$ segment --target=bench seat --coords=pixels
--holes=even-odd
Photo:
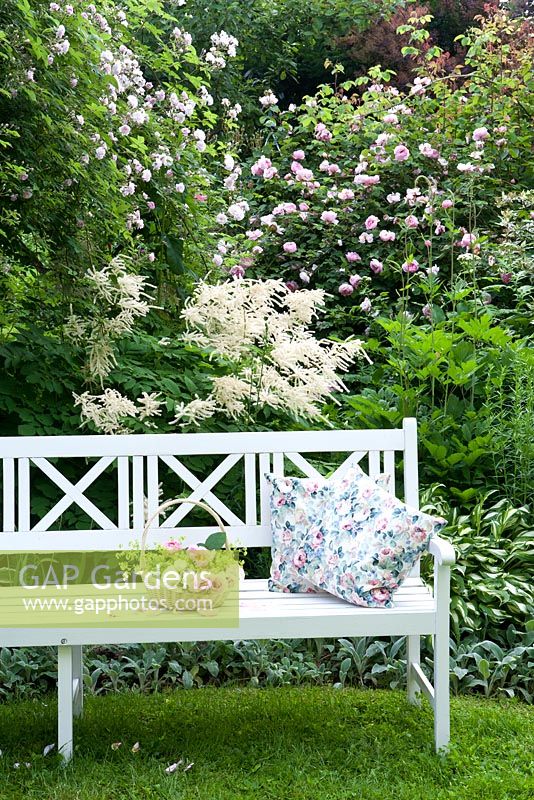
[[[411,577],[395,594],[392,608],[362,608],[323,592],[314,594],[282,593],[268,591],[266,580],[246,580],[242,585],[240,593],[240,638],[252,638],[246,633],[249,626],[254,632],[254,638],[294,638],[355,636],[397,635],[402,628],[405,634],[429,634],[435,631],[435,603],[430,590],[419,577]]]

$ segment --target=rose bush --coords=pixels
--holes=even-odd
[[[308,97],[300,107],[282,111],[273,95],[265,106],[266,141],[252,163],[244,165],[242,179],[231,188],[228,212],[220,214],[221,248],[227,247],[223,266],[286,278],[294,289],[318,285],[343,298],[351,319],[366,327],[373,313],[388,310],[408,294],[415,310],[429,318],[430,285],[471,273],[471,256],[479,254],[498,217],[497,203],[503,189],[528,184],[529,108],[532,49],[513,47],[513,34],[522,25],[499,12],[465,36],[467,77],[460,67],[452,76],[440,74],[439,52],[430,54],[411,87],[404,93],[389,85],[390,74],[375,67],[367,78],[322,87],[315,97]],[[498,262],[484,274],[493,281],[500,274]],[[370,301],[363,313],[355,311],[368,296]],[[244,209],[242,216],[235,216],[236,199]],[[418,277],[425,274],[431,277],[426,286]],[[424,32],[413,25],[412,37]],[[492,47],[482,47],[486,39]]]
[[[425,19],[414,15],[399,33],[411,42],[403,50],[415,63],[417,75],[405,92],[390,85],[390,73],[376,66],[365,79],[342,81],[340,68],[334,66],[335,84],[324,86],[300,105],[283,111],[272,92],[264,106],[265,138],[251,162],[242,165],[241,179],[233,185],[217,218],[220,233],[217,264],[233,276],[281,276],[294,291],[320,287],[328,291],[330,313],[322,329],[339,336],[368,334],[375,364],[360,367],[354,387],[369,386],[350,401],[351,410],[341,415],[330,409],[339,424],[397,424],[405,414],[418,415],[427,451],[428,479],[447,473],[452,487],[459,494],[495,480],[491,452],[492,431],[486,411],[489,399],[497,384],[506,391],[497,375],[502,364],[516,364],[527,331],[531,254],[522,245],[523,262],[509,263],[514,247],[505,221],[512,212],[527,231],[532,216],[521,190],[532,182],[530,121],[533,51],[524,22],[498,10],[461,37],[466,59],[451,74],[445,71],[440,48],[426,46]]]

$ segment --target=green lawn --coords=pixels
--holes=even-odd
[[[520,703],[468,698],[452,700],[453,749],[446,760],[434,756],[432,745],[432,718],[429,706],[418,709],[409,706],[400,692],[320,688],[293,688],[261,690],[227,688],[185,691],[153,696],[126,694],[87,699],[84,719],[77,725],[75,761],[65,769],[55,756],[41,756],[44,746],[55,740],[55,702],[23,702],[0,705],[0,800],[126,800],[264,800],[414,800],[446,798],[457,800],[526,800],[533,797],[534,712]],[[184,758],[184,764],[173,774],[165,774],[165,767]],[[110,747],[116,740],[124,744],[116,751]],[[134,754],[130,749],[138,740],[141,748]],[[187,773],[182,767],[193,762]]]

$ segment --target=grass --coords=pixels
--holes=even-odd
[[[84,718],[75,725],[75,760],[65,768],[54,755],[41,756],[44,746],[55,740],[55,700],[0,704],[0,800],[345,800],[442,800],[526,800],[534,796],[532,757],[534,753],[534,716],[532,708],[515,702],[460,697],[452,700],[452,751],[445,760],[433,754],[431,709],[425,704],[420,708],[410,707],[401,692],[314,687],[270,689],[209,689],[148,696],[119,694],[87,699]],[[182,757],[185,763],[173,774],[165,774],[165,768]],[[134,754],[130,747],[139,740],[141,749]],[[123,742],[118,751],[111,748],[112,742]],[[193,761],[193,766],[185,773],[182,768]]]

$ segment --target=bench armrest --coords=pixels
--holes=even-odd
[[[456,560],[455,553],[452,545],[446,540],[438,536],[434,536],[430,539],[429,546],[429,551],[437,560],[440,565],[446,566],[450,566],[454,564]]]

